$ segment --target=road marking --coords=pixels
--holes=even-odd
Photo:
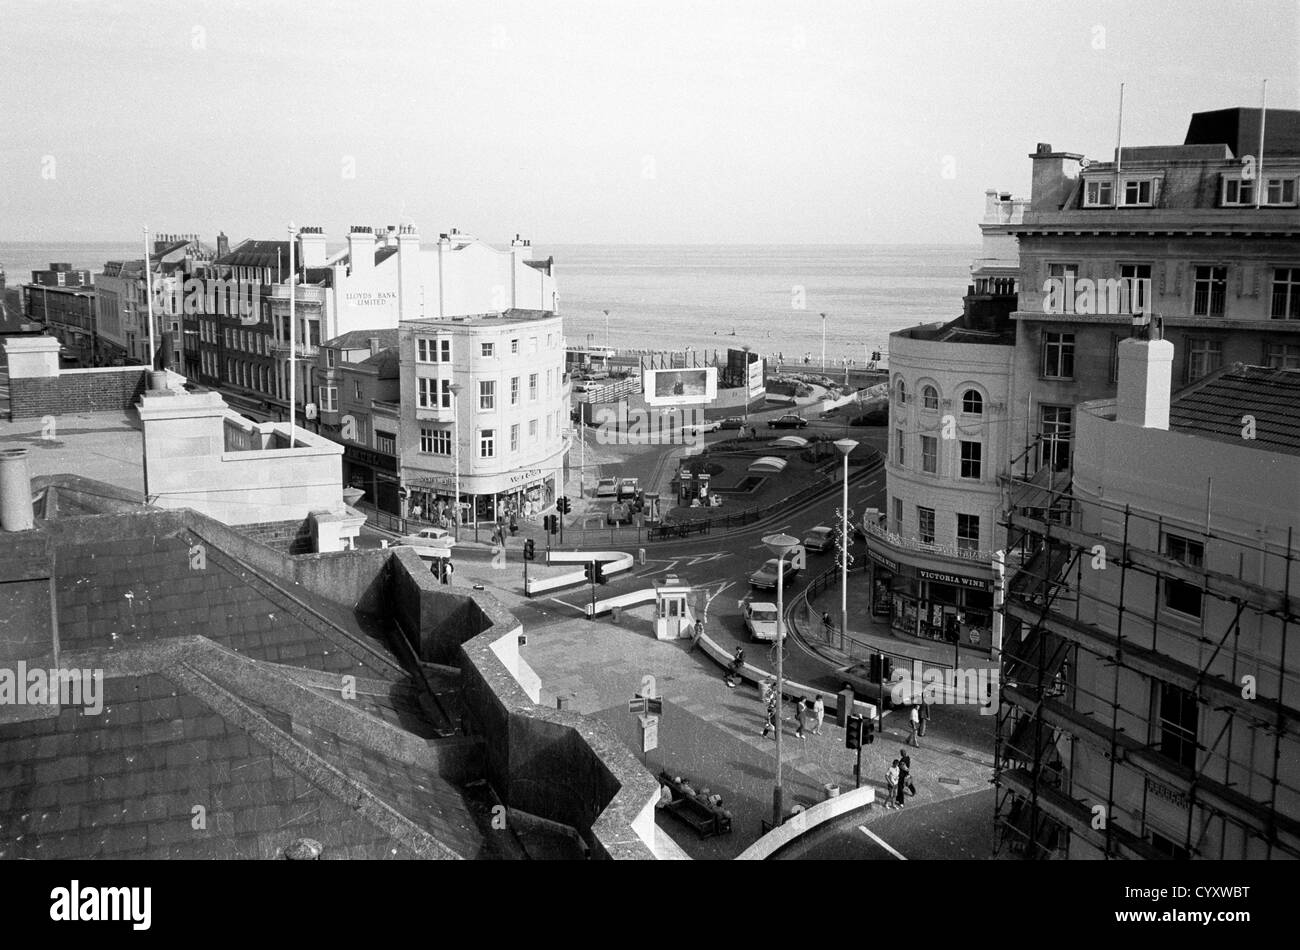
[[[721,593],[734,584],[731,580],[721,585],[716,592],[706,598],[704,610],[704,619],[707,623],[708,613],[712,600],[719,596]]]
[[[859,826],[857,829],[874,841],[899,860],[907,860],[907,858],[874,833],[864,826]]]
[[[549,597],[548,600],[570,608],[586,616],[586,607],[580,607],[562,600],[556,597]]]

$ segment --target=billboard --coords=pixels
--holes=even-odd
[[[702,367],[698,368],[646,370],[643,377],[643,396],[649,406],[666,406],[710,403],[717,397],[717,367]]]

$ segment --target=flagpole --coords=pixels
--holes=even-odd
[[[144,248],[144,266],[146,278],[147,310],[149,349],[149,364],[151,370],[155,369],[155,357],[156,351],[154,333],[153,298],[151,272],[151,261],[148,237],[148,227],[142,228]]]
[[[1266,93],[1267,79],[1263,79],[1261,90],[1261,105],[1260,128],[1256,169],[1255,208],[1258,210],[1261,204],[1261,194],[1266,184],[1263,176],[1266,109]]]
[[[294,447],[294,429],[296,418],[296,329],[295,296],[295,250],[294,246],[295,230],[291,222],[288,228],[289,242],[289,418],[288,438],[290,448]]]
[[[1122,170],[1122,130],[1124,95],[1125,83],[1121,82],[1120,86],[1119,109],[1117,129],[1115,187],[1114,202],[1116,207],[1121,206],[1121,183],[1120,178]]]

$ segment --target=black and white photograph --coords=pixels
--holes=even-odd
[[[0,863],[7,920],[193,934],[189,892],[227,891],[234,861],[250,902],[214,926],[244,926],[264,907],[270,933],[298,933],[282,909],[333,903],[336,884],[289,874],[279,861],[338,861],[356,903],[452,915],[446,896],[501,891],[544,901],[501,916],[526,929],[560,913],[641,911],[662,940],[704,906],[789,890],[791,902],[828,900],[827,937],[847,911],[876,938],[921,943],[934,916],[1060,929],[1066,890],[1070,932],[1243,940],[1286,904],[1263,862],[1300,859],[1300,5],[1293,0],[918,0],[914,2],[294,0],[0,0]],[[482,879],[408,870],[429,859],[495,862]],[[566,862],[571,879],[510,870],[534,861]]]

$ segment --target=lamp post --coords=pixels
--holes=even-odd
[[[833,443],[842,454],[844,462],[843,475],[843,483],[841,537],[841,589],[840,650],[844,649],[846,640],[847,618],[847,583],[849,534],[848,491],[849,474],[848,470],[849,456],[859,443],[854,440],[845,438]]]
[[[463,388],[461,384],[454,383],[449,386],[452,397],[453,427],[454,459],[454,483],[453,522],[456,540],[459,541],[459,528],[461,519],[460,482],[460,457],[458,397]]]
[[[776,725],[776,769],[773,793],[773,827],[780,827],[783,818],[782,740],[783,727],[782,722],[784,677],[783,672],[783,662],[785,627],[783,592],[784,558],[800,544],[794,537],[782,533],[763,537],[762,541],[771,553],[777,556],[777,672],[776,695],[777,708]]]
[[[822,320],[822,339],[821,362],[820,372],[825,374],[826,356],[826,322],[827,314],[823,311],[820,315]]]
[[[610,311],[607,309],[603,310],[605,320],[605,328],[606,332],[605,349],[608,350],[610,345],[610,340],[609,319]]]

